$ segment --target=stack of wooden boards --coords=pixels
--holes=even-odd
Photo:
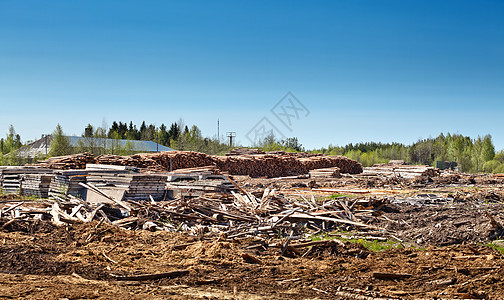
[[[63,170],[59,171],[55,171],[54,176],[50,184],[49,189],[49,198],[56,199],[66,199],[67,195],[69,195],[85,200],[86,198],[86,192],[84,188],[79,184],[86,182],[87,171],[83,170]]]
[[[12,194],[23,193],[23,189],[27,191],[26,195],[33,195],[33,189],[35,189],[37,184],[42,188],[46,188],[47,181],[51,179],[46,177],[42,178],[38,176],[45,174],[52,174],[53,170],[33,167],[19,166],[10,166],[6,167],[0,167],[0,187],[4,193]],[[40,193],[46,194],[46,190]],[[36,196],[38,193],[35,193]]]
[[[318,178],[337,178],[341,177],[340,170],[338,167],[334,167],[330,168],[316,169],[309,171],[310,177],[315,179]]]
[[[155,200],[162,200],[164,196],[167,177],[166,175],[156,174],[139,174],[120,173],[114,172],[90,172],[87,177],[87,184],[97,188],[104,192],[106,195],[112,189],[118,189],[123,191],[123,197],[114,197],[118,200],[130,200],[134,201],[151,199],[151,197]]]
[[[365,167],[363,173],[358,176],[371,177],[399,177],[407,179],[411,179],[424,176],[434,177],[439,175],[440,170],[426,165],[421,166],[415,165],[402,165],[380,164],[376,164],[371,167]]]
[[[4,167],[0,168],[1,186],[6,193],[16,193],[61,201],[67,199],[79,198],[87,201],[112,203],[116,200],[129,200],[133,201],[148,200],[161,200],[172,197],[174,192],[181,194],[188,191],[198,191],[200,196],[204,193],[225,193],[229,194],[236,189],[225,176],[219,174],[215,166],[185,169],[181,169],[168,173],[138,173],[136,168],[125,166],[104,165],[88,164],[85,170],[55,170],[30,167]]]
[[[362,172],[362,165],[358,162],[342,156],[327,156],[319,154],[303,153],[287,153],[282,151],[264,154],[220,156],[210,156],[203,153],[187,151],[172,151],[156,153],[145,153],[128,156],[102,155],[92,159],[87,155],[81,154],[75,155],[75,162],[68,156],[48,160],[43,162],[41,166],[62,169],[67,169],[66,162],[72,167],[83,167],[82,162],[86,159],[87,163],[129,166],[135,167],[150,171],[162,172],[171,171],[179,169],[215,166],[222,171],[235,175],[248,175],[252,177],[278,177],[305,174],[314,169],[338,167],[341,173],[357,174]]]
[[[22,174],[21,190],[23,195],[39,197],[40,198],[48,198],[49,192],[50,184],[54,176],[55,175],[49,174]]]

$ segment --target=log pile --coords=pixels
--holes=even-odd
[[[224,154],[227,156],[245,155],[264,154],[265,154],[265,152],[259,149],[249,148],[234,148],[236,149],[232,149],[229,153]]]
[[[251,177],[275,177],[288,176],[306,173],[306,170],[300,161],[292,157],[287,156],[271,155],[267,154],[267,155],[234,156],[224,157],[216,157],[216,163],[218,168],[222,171],[226,171],[233,175],[248,175]]]
[[[151,171],[166,171],[189,168],[195,168],[214,165],[214,159],[210,156],[203,153],[188,151],[168,151],[170,152],[148,153],[144,153],[128,156],[106,155],[97,156],[96,161],[97,164],[107,164],[114,165],[133,166],[139,168],[147,169]]]
[[[363,171],[362,165],[358,162],[343,156],[314,156],[310,157],[302,158],[300,160],[303,164],[307,171],[305,173],[309,170],[325,168],[338,167],[341,173],[356,174],[362,173]]]
[[[210,156],[203,153],[187,151],[172,151],[168,152],[135,154],[130,156],[102,155],[95,158],[86,153],[69,156],[51,158],[41,163],[44,167],[60,169],[81,169],[85,167],[86,163],[128,166],[135,167],[150,171],[163,172],[181,169],[215,166],[222,171],[228,172],[233,175],[248,175],[252,177],[276,177],[306,174],[311,170],[323,168],[338,167],[342,173],[358,174],[362,172],[361,164],[345,157],[339,156],[324,156],[319,154],[299,153],[262,154],[252,155]]]
[[[39,162],[38,166],[42,168],[67,170],[70,169],[85,169],[86,164],[95,162],[94,156],[89,153],[85,152],[83,153],[56,157],[52,157],[46,160],[40,161]]]
[[[267,154],[265,155],[237,156],[223,157],[217,157],[216,163],[218,168],[223,171],[226,171],[234,175],[248,175],[252,177],[276,177],[297,175],[302,174],[306,174],[311,170],[325,168],[338,167],[342,173],[356,174],[362,172],[362,164],[342,156],[315,156],[302,158],[298,158],[293,155],[275,155]]]

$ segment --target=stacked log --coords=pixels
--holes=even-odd
[[[226,153],[226,156],[247,155],[262,154],[265,154],[265,152],[259,149],[249,148],[234,148],[236,149],[232,149],[229,153]]]
[[[86,152],[84,153],[55,157],[53,157],[43,161],[39,161],[39,166],[43,168],[68,170],[69,169],[81,169],[85,168],[86,164],[95,162],[95,157],[91,154]]]
[[[196,168],[214,166],[233,175],[248,175],[252,177],[276,177],[306,174],[311,170],[316,169],[336,167],[340,168],[341,173],[357,174],[362,172],[362,165],[357,162],[342,156],[326,156],[318,154],[302,153],[292,153],[245,155],[219,157],[197,152],[185,151],[172,151],[168,152],[135,154],[130,156],[102,155],[95,158],[86,153],[72,156],[58,157],[43,162],[43,166],[60,169],[66,169],[73,168],[78,169],[86,167],[83,162],[98,164],[118,165],[135,167],[150,171],[165,172],[179,169]]]
[[[144,153],[128,156],[106,155],[101,155],[96,158],[96,164],[103,164],[131,166],[147,169],[151,171],[167,171],[179,169],[194,168],[209,166],[214,165],[214,159],[208,155],[203,153],[188,151],[168,151],[170,152],[148,153]]]
[[[189,151],[172,151],[168,152],[152,153],[137,154],[141,157],[150,158],[157,161],[161,166],[165,170],[171,170],[191,168],[195,168],[208,166],[215,165],[214,158],[204,153]]]
[[[300,161],[292,157],[273,155],[253,155],[249,156],[240,156],[220,157],[216,157],[216,163],[218,168],[223,171],[226,171],[233,175],[248,175],[252,177],[277,177],[295,175],[302,173],[306,173],[304,167],[300,162]]]
[[[355,161],[343,156],[315,156],[311,157],[301,158],[300,160],[308,171],[310,170],[335,167],[339,168],[341,173],[358,174],[363,172],[362,165],[356,161]]]
[[[362,172],[362,164],[342,156],[315,156],[298,159],[293,155],[274,155],[268,154],[265,155],[217,157],[216,163],[218,168],[223,171],[226,171],[234,175],[248,175],[252,177],[276,177],[298,175],[307,173],[311,170],[325,168],[338,167],[342,173],[358,174]]]

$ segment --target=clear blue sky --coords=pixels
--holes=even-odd
[[[297,136],[303,145],[310,148],[367,141],[398,142],[409,144],[419,139],[449,132],[473,136],[491,134],[497,149],[504,149],[504,1],[142,1],[46,1],[0,0],[0,133],[5,134],[12,123],[24,141],[37,138],[43,133],[51,133],[59,122],[67,134],[81,134],[88,123],[99,126],[114,120],[166,124],[182,119],[188,124],[198,124],[205,136],[216,136],[216,122],[220,118],[221,132],[236,131],[238,141],[247,145],[246,133],[263,117],[267,117],[285,136]],[[290,132],[269,111],[288,91],[292,92],[311,113],[293,121]]]

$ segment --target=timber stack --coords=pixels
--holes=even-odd
[[[216,157],[216,163],[218,168],[223,171],[226,171],[234,175],[248,175],[252,177],[276,177],[297,175],[309,173],[310,170],[324,168],[338,167],[342,173],[358,174],[362,172],[362,164],[342,156],[322,156],[320,155],[302,158],[298,158],[294,155],[289,154],[285,155],[279,155],[267,154],[265,155],[231,156],[227,157]]]
[[[358,162],[343,156],[313,156],[299,159],[306,169],[307,174],[309,170],[325,168],[338,167],[341,173],[356,174],[362,173],[363,171],[362,165]]]
[[[330,168],[316,169],[309,171],[310,178],[339,178],[341,177],[340,170],[338,167],[334,167]]]
[[[89,153],[86,152],[82,153],[56,157],[52,157],[46,160],[40,161],[39,162],[38,166],[43,168],[52,169],[60,169],[64,170],[73,169],[84,169],[88,163],[94,163],[95,159],[93,155]]]
[[[167,179],[166,175],[148,174],[137,174],[133,175],[127,175],[130,179],[128,187],[123,200],[131,200],[136,201],[148,199],[152,198],[157,201],[162,200],[165,192],[165,187]]]
[[[203,153],[188,151],[172,151],[156,153],[144,153],[127,156],[103,155],[93,158],[91,154],[84,153],[71,156],[57,157],[41,162],[42,166],[55,169],[83,169],[86,164],[104,164],[136,167],[145,171],[164,172],[180,169],[210,167],[215,166],[222,171],[235,175],[248,175],[252,177],[276,177],[306,174],[311,170],[316,169],[336,167],[340,168],[341,173],[357,174],[362,172],[362,165],[358,162],[342,156],[327,156],[319,154],[278,152],[278,154],[263,154],[220,156],[210,156]]]
[[[265,154],[265,152],[259,149],[249,148],[235,148],[230,151],[231,152],[224,154],[227,156],[245,155],[264,154]]]
[[[53,175],[51,174],[22,174],[21,188],[22,194],[28,196],[35,196],[41,198],[47,198],[49,194],[49,188]]]
[[[86,200],[86,196],[85,189],[79,183],[86,183],[86,177],[88,172],[84,170],[62,170],[60,171],[55,171],[55,172],[49,187],[49,198],[58,200],[65,199],[70,195],[82,199]]]

